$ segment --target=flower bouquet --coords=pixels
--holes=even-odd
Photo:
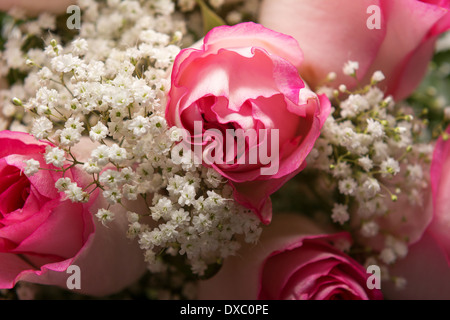
[[[84,299],[209,300],[450,299],[450,173],[450,37],[450,2],[446,0],[277,0],[117,0],[9,1],[0,2],[0,297],[4,299]]]

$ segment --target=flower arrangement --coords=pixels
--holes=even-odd
[[[448,180],[450,62],[449,57],[450,1],[379,0],[375,1],[211,0],[66,0],[41,3],[5,1],[1,3],[0,85],[0,297],[7,299],[114,298],[175,299],[211,299],[316,300],[339,299],[450,299]]]

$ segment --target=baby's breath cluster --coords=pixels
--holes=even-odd
[[[150,262],[151,270],[158,270],[164,266],[164,257],[162,253],[173,255],[178,254],[185,255],[191,266],[194,273],[203,275],[210,264],[220,263],[223,258],[235,253],[240,246],[237,235],[243,235],[246,242],[256,242],[260,234],[259,220],[250,212],[235,203],[232,198],[231,189],[214,170],[207,168],[197,168],[193,166],[187,170],[175,167],[170,167],[171,174],[164,174],[164,183],[153,197],[150,212],[152,219],[158,223],[158,227],[151,229],[135,220],[139,217],[131,212],[129,217],[130,225],[129,233],[131,237],[138,236],[141,248],[145,250],[146,259]]]
[[[126,208],[129,225],[127,236],[138,242],[151,271],[165,270],[169,256],[183,256],[194,274],[204,275],[208,267],[235,253],[241,240],[256,242],[261,231],[258,218],[233,201],[232,190],[225,180],[214,170],[194,163],[191,153],[172,155],[175,146],[182,137],[180,130],[175,127],[170,128],[164,118],[165,98],[169,85],[170,68],[180,49],[180,42],[185,31],[184,25],[171,16],[174,4],[169,0],[146,1],[114,1],[98,2],[90,0],[80,0],[79,4],[83,12],[81,28],[77,37],[66,43],[57,37],[48,39],[43,49],[28,59],[28,65],[33,67],[28,77],[36,81],[33,95],[22,94],[14,98],[13,103],[24,108],[28,115],[32,115],[28,128],[35,138],[51,142],[44,155],[46,163],[53,166],[55,171],[63,171],[63,176],[54,186],[72,201],[86,202],[94,191],[98,191],[109,203],[94,215],[106,226],[116,218],[112,205]],[[82,188],[64,174],[67,169],[77,167],[92,177],[91,182]],[[36,174],[40,162],[28,160],[24,172],[28,175]]]
[[[80,0],[75,4],[81,8],[80,29],[69,30],[66,26],[67,14],[61,18],[47,13],[41,14],[35,19],[27,19],[26,15],[18,10],[10,12],[11,18],[4,18],[2,31],[7,40],[0,54],[0,103],[3,107],[0,113],[0,129],[8,129],[27,132],[32,120],[29,113],[24,113],[20,103],[36,96],[36,92],[44,86],[58,92],[58,99],[65,97],[65,100],[57,103],[63,103],[70,107],[71,95],[58,89],[57,82],[62,82],[58,75],[55,79],[51,77],[52,72],[73,74],[79,80],[99,81],[102,76],[110,77],[116,73],[115,68],[125,68],[132,63],[138,74],[148,69],[156,73],[162,72],[171,61],[173,54],[167,54],[167,50],[176,50],[187,31],[184,17],[174,12],[175,4],[173,0],[157,0],[153,1],[135,0],[110,0],[106,1]],[[137,50],[138,43],[142,52],[151,53],[151,60],[140,59],[130,62],[131,47]],[[146,68],[152,61],[159,64],[156,68]],[[48,63],[49,56],[57,58]],[[167,41],[177,46],[166,46]],[[84,64],[79,69],[80,57]],[[125,48],[130,48],[127,56]],[[150,80],[154,75],[146,75]],[[62,25],[58,24],[58,20],[63,21]],[[184,41],[184,46],[191,43]],[[100,69],[105,74],[98,74]],[[152,46],[155,42],[161,45]],[[70,81],[65,76],[64,81]],[[161,74],[154,77],[161,78]],[[48,127],[46,123],[41,124]]]
[[[391,97],[387,96],[375,85],[384,80],[383,74],[378,71],[373,75],[371,84],[362,88],[350,91],[342,84],[338,90],[331,90],[325,87],[320,90],[328,94],[333,103],[332,113],[325,123],[321,135],[309,157],[309,168],[325,172],[326,181],[333,187],[337,195],[331,211],[331,218],[335,223],[355,232],[358,237],[369,239],[379,236],[385,237],[385,247],[380,249],[377,257],[383,263],[390,264],[406,255],[408,239],[400,239],[383,229],[378,219],[392,215],[401,215],[405,213],[390,209],[395,202],[405,199],[406,203],[413,205],[423,205],[428,178],[428,166],[433,146],[418,142],[423,124],[414,118],[412,110],[406,106],[396,105]],[[344,73],[356,78],[359,63],[349,62],[344,67]]]

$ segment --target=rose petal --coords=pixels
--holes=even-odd
[[[401,277],[407,280],[405,289],[396,288],[395,284],[390,281],[382,282],[382,289],[387,299],[414,300],[421,300],[425,299],[436,300],[446,300],[450,299],[450,268],[447,254],[438,241],[427,231],[423,236],[420,241],[412,245],[409,249],[408,255],[403,259],[398,261],[395,265],[390,268],[390,275],[396,277]]]
[[[20,246],[19,244],[13,252],[32,252],[46,255],[55,255],[64,258],[63,260],[70,258],[76,255],[86,242],[85,234],[81,233],[80,230],[85,230],[87,226],[85,224],[91,218],[90,213],[85,209],[81,203],[72,203],[68,200],[60,203],[54,208],[44,224],[37,226],[29,236],[21,241]],[[91,225],[91,232],[93,232],[93,228]]]
[[[433,219],[429,227],[430,231],[446,252],[448,259],[450,259],[450,235],[448,231],[450,227],[450,197],[449,193],[450,187],[450,176],[448,173],[450,169],[450,141],[444,141],[441,136],[437,141],[433,155],[433,158],[431,166],[431,185],[433,197]],[[450,126],[445,132],[450,133]]]
[[[288,35],[279,33],[265,28],[258,24],[251,22],[245,22],[233,27],[227,26],[221,26],[213,29],[205,36],[204,43],[204,49],[211,51],[215,51],[225,47],[259,47],[267,49],[272,54],[283,58],[297,67],[301,64],[303,56],[301,50],[297,41]]]
[[[361,293],[365,288],[365,280],[367,276],[362,266],[332,245],[344,242],[350,243],[351,239],[350,234],[345,232],[331,235],[324,234],[322,230],[313,222],[304,216],[291,214],[279,214],[274,216],[274,221],[268,226],[263,231],[260,241],[257,245],[245,245],[236,256],[226,259],[222,268],[213,278],[199,283],[198,299],[227,299],[242,300],[264,298],[293,298],[288,291],[296,285],[295,277],[318,285],[320,287],[312,287],[309,292],[313,296],[308,296],[307,292],[301,297],[322,297],[336,295],[352,298],[359,294],[358,298],[382,299],[381,291],[377,290]],[[267,271],[263,268],[265,263],[272,264],[273,273]],[[270,273],[265,279],[261,279],[266,273]],[[303,290],[305,286],[300,285],[299,291]],[[277,290],[286,289],[282,294]],[[276,262],[271,261],[274,259],[282,258]],[[347,279],[346,274],[353,279]],[[272,289],[266,289],[265,285]],[[327,275],[325,270],[330,271]]]
[[[327,74],[332,71],[337,73],[336,83],[343,83],[349,86],[355,85],[355,81],[343,74],[342,69],[345,63],[350,60],[359,61],[359,69],[357,73],[361,79],[377,56],[378,49],[383,40],[385,31],[384,25],[380,29],[368,30],[366,9],[372,4],[379,4],[379,1],[362,1],[344,0],[336,1],[318,0],[314,1],[304,0],[278,0],[276,1],[263,1],[259,17],[262,24],[268,28],[293,36],[298,42],[304,54],[304,60],[299,70],[302,77],[313,89],[326,79]]]
[[[387,94],[392,94],[396,100],[401,100],[411,93],[415,87],[419,84],[425,73],[434,48],[434,41],[426,41],[428,33],[433,27],[446,13],[442,8],[415,0],[402,0],[398,1],[381,1],[384,18],[387,21],[386,26],[386,34],[382,44],[378,52],[377,57],[372,63],[372,67],[368,71],[366,75],[366,82],[371,76],[374,71],[381,70],[386,78],[379,86],[387,89]],[[409,25],[406,32],[405,25]]]

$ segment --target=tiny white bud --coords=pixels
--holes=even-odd
[[[335,72],[332,72],[328,73],[327,77],[327,81],[332,82],[330,81],[334,81],[337,77],[337,74]]]
[[[375,84],[380,82],[384,80],[385,78],[384,74],[380,71],[375,71],[372,76],[371,81],[372,84]]]
[[[350,76],[354,76],[359,68],[359,63],[354,61],[349,61],[347,62],[346,62],[343,68],[343,73]]]

